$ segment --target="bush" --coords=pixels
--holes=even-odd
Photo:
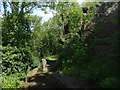
[[[106,78],[100,82],[101,86],[104,88],[119,88],[120,86],[119,87],[120,79],[120,78],[116,77],[109,77],[107,78]]]
[[[7,76],[6,75],[2,77],[2,82],[3,80],[2,87],[3,88],[18,88],[18,86],[20,82],[20,77],[19,77],[15,75],[11,75]]]
[[[71,72],[71,75],[74,71],[75,77],[77,75],[78,77],[77,72],[79,75],[78,71],[75,70],[78,69],[76,70],[81,69],[83,68],[86,63],[87,65],[87,47],[85,47],[85,45],[84,41],[82,41],[80,37],[78,36],[80,35],[75,34],[71,34],[71,38],[68,40],[66,40],[63,50],[59,55],[58,58],[59,59],[58,62],[58,67],[60,67],[61,71],[62,69],[64,73],[65,72],[65,74],[70,74]],[[72,71],[70,71],[67,69],[71,69],[68,67],[71,67],[72,65]],[[67,70],[69,71],[67,72],[64,71],[68,71]],[[74,67],[74,70],[73,69]]]
[[[2,54],[2,64],[1,68],[2,66],[2,71],[8,75],[16,73],[23,73],[27,71],[29,66],[30,67],[35,66],[36,65],[33,65],[35,61],[36,60],[32,60],[35,59],[36,59],[34,55],[34,58],[33,57],[32,53],[29,47],[23,48],[12,47],[8,45],[9,46],[6,46],[2,47],[2,51],[4,51],[0,54]]]

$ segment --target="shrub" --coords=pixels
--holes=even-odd
[[[20,81],[20,77],[13,75],[6,76],[6,75],[2,77],[3,85],[2,83],[2,88],[18,88],[18,86]]]
[[[27,67],[27,64],[28,66],[31,62],[29,58],[30,56],[29,55],[29,51],[24,48],[20,48],[8,46],[4,47],[3,46],[2,59],[2,70],[3,72],[9,74],[7,75],[12,74],[18,72],[20,72],[25,71],[26,67]]]
[[[104,88],[119,88],[120,86],[119,87],[120,79],[120,78],[116,77],[108,77],[106,78],[100,82],[101,86]]]

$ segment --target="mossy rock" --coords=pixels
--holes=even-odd
[[[40,72],[42,73],[42,68],[38,67],[37,67],[32,70],[28,72],[27,77],[29,77],[27,78],[32,77]]]

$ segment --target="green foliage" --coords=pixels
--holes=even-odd
[[[20,80],[17,79],[20,77],[16,77],[6,76],[4,77],[3,78],[3,84],[2,88],[17,88],[17,87],[19,84]]]
[[[109,78],[104,78],[106,79],[102,80],[101,85],[103,88],[119,88],[120,86],[119,87],[120,79],[120,78],[116,77],[107,77]]]
[[[81,37],[77,34],[76,33],[79,29],[83,29],[83,31],[87,29],[86,24],[87,26],[87,23],[91,20],[94,15],[94,6],[93,4],[93,9],[90,10],[88,14],[85,15],[82,11],[82,9],[79,4],[75,3],[61,3],[59,4],[58,5],[58,11],[60,15],[63,13],[63,17],[64,19],[63,23],[65,23],[67,19],[67,17],[64,17],[68,15],[70,18],[70,34],[68,36],[69,40],[68,38],[65,42],[65,44],[62,49],[58,57],[59,57],[58,66],[59,67],[61,68],[59,69],[66,69],[64,70],[68,69],[69,66],[73,66],[74,70],[78,68],[79,66],[79,68],[83,68],[85,64],[89,63],[88,62],[87,49],[87,45],[86,47],[87,43],[86,43],[83,38],[85,37]],[[59,9],[60,5],[62,8]],[[67,6],[67,7],[64,6],[68,5]],[[67,73],[66,71],[65,73]],[[77,75],[77,72],[76,73]],[[79,73],[78,74],[79,76]]]
[[[2,56],[2,60],[0,62],[2,62],[1,69],[2,67],[3,81],[3,88],[17,88],[18,85],[20,80],[25,80],[27,71],[30,69],[28,68],[34,68],[32,67],[38,66],[39,62],[39,58],[35,51],[31,51],[34,49],[31,42],[30,43],[31,37],[31,28],[33,24],[34,26],[34,22],[35,22],[39,23],[37,21],[33,21],[32,17],[30,20],[29,15],[33,9],[35,7],[36,3],[28,2],[21,2],[23,3],[15,2],[10,2],[8,3],[3,3],[4,11],[5,15],[4,15],[1,28],[2,30],[2,45],[0,48],[0,50],[3,52],[0,52],[0,56]],[[11,13],[10,11],[11,9]],[[35,16],[34,18],[36,18]]]
[[[118,68],[119,68],[118,57],[118,51],[117,53],[118,45],[118,35],[114,34],[113,37],[102,39],[104,38],[100,39],[99,38],[98,36],[95,36],[93,42],[92,41],[89,47],[86,42],[84,42],[85,37],[80,37],[76,35],[73,31],[73,35],[68,35],[69,37],[70,38],[66,40],[64,45],[63,46],[62,50],[58,55],[58,59],[56,68],[60,73],[76,77],[80,77],[81,79],[86,80],[90,83],[92,87],[119,87],[118,85],[119,81],[117,77],[118,77],[119,73]],[[95,53],[94,52],[94,48],[98,45],[99,45],[102,40],[103,43],[103,41],[111,44],[111,49],[107,51],[109,53],[102,55],[98,55]],[[81,20],[83,20],[82,24],[79,26],[83,25],[84,28],[87,24],[87,22],[91,20],[94,16],[95,12],[94,13],[95,5],[96,4],[90,4],[88,3],[84,6],[93,6],[93,11],[90,11],[90,13],[86,15],[83,15],[82,11],[81,14]],[[77,20],[77,16],[80,14],[76,14],[71,12],[70,17],[72,22],[70,27],[73,27],[72,31],[73,29],[77,30],[77,27],[78,27],[80,22],[77,22],[78,26],[74,26],[75,25],[74,20]],[[95,28],[94,28],[97,34],[98,33],[99,35],[99,31],[104,27],[98,27],[101,25],[99,25],[100,23],[95,22],[96,24]],[[111,22],[115,24],[117,23],[116,19],[112,19]],[[111,86],[112,84],[113,81],[114,86]],[[75,9],[75,12],[77,12],[77,9]],[[75,17],[76,17],[76,19],[72,18]],[[83,29],[86,30],[86,28]]]
[[[16,15],[12,14],[8,16],[5,17],[7,18],[4,18],[4,20],[2,24],[2,38],[3,36],[2,41],[4,46],[8,45],[9,44],[12,46],[22,47],[27,45],[30,37],[30,30],[28,21],[26,17],[25,16],[17,17],[20,15]],[[19,23],[16,23],[17,22]]]
[[[39,53],[40,58],[45,57],[51,55],[57,54],[63,50],[64,52],[64,50],[60,44],[59,46],[58,39],[59,39],[61,35],[62,37],[63,29],[63,24],[65,24],[67,20],[67,16],[71,17],[70,18],[70,30],[72,34],[72,32],[74,33],[78,31],[78,27],[83,27],[79,24],[81,24],[80,20],[83,19],[82,22],[82,26],[83,24],[85,28],[85,26],[84,24],[86,23],[86,25],[91,18],[89,17],[93,16],[92,13],[93,15],[92,11],[86,16],[85,16],[86,18],[85,19],[81,8],[79,4],[75,3],[68,3],[70,2],[66,3],[62,2],[63,3],[58,2],[60,3],[56,4],[56,7],[55,7],[58,13],[51,19],[47,22],[43,23],[43,25],[40,25],[39,23],[40,28],[36,28],[37,26],[34,27],[32,35],[33,37],[33,41],[32,41],[34,45],[33,45],[37,50]],[[70,42],[72,43],[67,43],[71,45],[72,45],[73,41]],[[69,46],[68,44],[68,50],[69,48],[70,47],[72,46]],[[71,47],[75,47],[77,44],[73,46]],[[67,50],[67,46],[66,44],[66,48]]]
[[[55,30],[52,23],[54,22],[51,21],[49,22],[47,22],[43,24],[44,25],[40,27],[42,28],[36,28],[36,26],[33,30],[32,37],[33,35],[32,43],[33,41],[34,49],[36,49],[39,54],[39,57],[42,58],[43,58],[43,55],[45,57],[50,55],[57,54],[57,52],[58,52],[60,47],[58,43],[58,35],[57,37],[58,33],[57,35],[58,32],[57,31],[53,31]]]
[[[14,89],[12,88],[16,89],[14,88],[20,88],[17,86],[19,86],[21,79],[22,81],[24,77],[25,79],[26,75],[23,73],[21,73],[21,76],[19,73],[15,73],[15,74],[8,75],[2,74],[2,78],[1,76],[2,82],[2,86],[3,90],[5,88]]]
[[[48,60],[53,61],[57,60],[58,56],[59,55],[51,55],[45,58]]]
[[[67,2],[51,3],[42,4],[44,5],[41,9],[47,13],[46,7],[47,8],[48,7],[52,10],[56,10],[57,14],[54,14],[54,17],[50,19],[46,22],[42,24],[40,23],[41,21],[41,17],[29,15],[33,9],[35,5],[35,3],[23,3],[19,4],[19,2],[13,3],[10,2],[11,10],[11,14],[7,8],[9,7],[5,7],[5,3],[3,4],[4,6],[5,15],[2,22],[2,28],[3,34],[2,38],[3,40],[2,47],[0,44],[0,50],[3,52],[0,52],[0,56],[2,56],[2,60],[0,62],[3,73],[2,72],[3,77],[0,78],[1,79],[3,79],[3,88],[18,88],[18,87],[20,80],[24,80],[26,77],[26,73],[30,70],[28,69],[33,68],[39,66],[41,58],[45,58],[49,60],[58,59],[57,61],[56,70],[57,71],[63,74],[68,75],[75,77],[78,77],[89,82],[94,87],[101,87],[105,88],[118,87],[120,82],[118,76],[119,76],[119,72],[117,69],[119,68],[118,57],[118,49],[119,42],[120,40],[116,39],[120,36],[119,34],[112,35],[114,36],[110,38],[100,39],[99,40],[100,36],[95,36],[93,42],[92,40],[92,44],[87,44],[89,43],[85,40],[88,38],[89,40],[89,37],[85,36],[86,32],[87,29],[91,30],[92,29],[90,25],[89,26],[89,22],[91,22],[94,17],[95,13],[95,4],[97,3],[89,3],[91,2],[83,3],[81,7],[78,3]],[[101,43],[101,41],[107,42],[111,44],[111,48],[106,55],[102,55],[94,53],[94,48]],[[69,18],[70,22],[70,33],[63,36],[64,27],[68,20],[68,16]],[[99,22],[95,22],[96,24],[95,28],[96,33],[100,34],[99,33],[103,27],[99,26]],[[67,38],[64,43],[64,45],[60,45],[58,41],[60,37],[67,37]],[[85,15],[82,11],[82,7],[83,7],[86,6],[90,9],[88,13],[86,14]],[[113,24],[117,24],[117,18],[113,18],[109,21]],[[79,30],[83,30],[83,32],[81,36],[76,32]]]
[[[30,63],[31,63],[33,62],[29,60],[30,56],[26,56],[29,55],[28,49],[23,48],[19,48],[19,49],[15,47],[12,47],[8,45],[8,46],[5,47],[5,46],[1,48],[2,50],[1,57],[2,55],[2,62],[1,60],[2,64],[1,66],[2,70],[1,79],[3,80],[2,85],[1,87],[4,88],[18,88],[18,87],[20,80],[25,80],[26,76],[26,72],[28,68],[29,66],[30,68]]]
[[[2,76],[0,74],[0,88],[2,88],[2,83],[3,85],[2,80]]]
[[[21,2],[10,2],[8,3],[3,3],[4,7],[5,15],[3,18],[2,27],[2,44],[3,46],[7,46],[9,43],[11,46],[24,47],[25,47],[29,45],[29,40],[31,39],[30,35],[31,35],[30,23],[31,23],[29,19],[29,15],[30,13],[33,9],[36,4],[35,3],[25,2],[19,3]],[[9,8],[8,5],[8,4],[10,5],[10,9],[7,8]],[[10,11],[11,9],[11,13]]]
[[[85,45],[84,41],[82,41],[80,36],[77,34],[73,34],[75,33],[71,34],[73,33],[70,34],[71,38],[66,41],[62,51],[59,55],[58,58],[59,62],[58,60],[58,66],[60,70],[63,69],[64,70],[69,69],[69,67],[73,66],[71,67],[75,69],[74,70],[79,67],[80,68],[82,68],[86,62],[87,65],[87,55],[86,57],[87,53],[87,47],[85,47]],[[65,72],[66,74],[69,72]]]
[[[112,18],[111,20],[112,24],[116,24],[117,25],[118,24],[118,20],[116,18]]]
[[[29,65],[33,62],[30,60],[30,54],[29,56],[30,53],[28,49],[26,48],[20,48],[8,46],[4,47],[3,47],[2,62],[2,70],[3,72],[9,74],[7,75],[12,74],[18,72],[22,72],[26,71],[27,66],[31,66]]]

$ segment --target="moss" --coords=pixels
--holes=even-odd
[[[118,24],[118,19],[117,18],[113,18],[109,21],[113,24]]]

